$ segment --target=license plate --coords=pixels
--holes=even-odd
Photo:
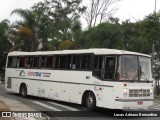
[[[137,103],[138,105],[142,105],[143,103],[143,101],[138,101]]]

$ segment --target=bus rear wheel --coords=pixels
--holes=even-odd
[[[90,91],[87,95],[86,100],[86,108],[90,111],[95,111],[96,109],[96,100],[95,95],[91,92]]]
[[[25,84],[23,84],[22,86],[21,84],[20,91],[20,95],[23,97],[27,97],[27,88]]]

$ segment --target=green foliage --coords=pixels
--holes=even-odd
[[[64,40],[66,41],[62,41],[59,46],[59,50],[65,50],[70,49],[74,49],[74,47],[75,45],[73,41],[69,40]]]
[[[150,50],[152,50],[152,46],[153,42],[155,45],[155,49],[158,53],[160,50],[160,46],[159,48],[160,44],[160,40],[159,42],[160,38],[160,12],[158,13],[154,13],[147,16],[142,22],[142,27],[141,25],[142,31],[142,36],[145,40],[146,38],[146,44],[147,42],[146,47],[148,48],[148,52],[152,53],[151,52]]]
[[[25,51],[35,51],[37,47],[38,39],[36,33],[37,29],[36,22],[37,22],[36,20],[36,16],[33,11],[29,10],[17,9],[13,11],[12,10],[12,14],[17,14],[21,16],[24,20],[22,21],[20,21],[15,24],[18,24],[14,26],[16,30],[16,37],[15,42],[14,40],[15,45],[20,44],[22,45],[22,50]],[[24,28],[26,28],[31,31],[32,35],[33,33],[32,37],[28,37],[31,36],[23,31],[20,30]],[[25,47],[27,46],[32,46],[30,47]],[[32,41],[32,43],[30,42],[28,41]],[[15,49],[11,48],[14,50],[17,50]],[[15,46],[14,48],[16,48]],[[30,36],[27,36],[28,35]]]
[[[96,48],[121,48],[122,46],[121,42],[122,38],[121,26],[117,24],[107,23],[108,22],[100,24],[96,27],[94,27],[90,29],[87,31],[85,31],[84,36],[85,42],[84,40],[85,44],[85,48],[91,48],[89,47]]]
[[[54,0],[48,1],[50,0],[45,0],[44,2],[40,2],[33,7],[33,9],[43,10],[43,13],[48,16],[50,22],[50,26],[46,28],[51,28],[53,39],[56,38],[58,40],[65,40],[72,39],[73,34],[72,29],[72,27],[75,21],[79,19],[80,14],[84,11],[84,7],[80,7],[82,0]]]
[[[133,23],[132,23],[128,20],[127,20],[123,22],[122,23],[123,39],[122,38],[123,49],[132,51],[146,53],[145,50],[145,45],[144,47],[145,42],[141,35],[141,22]]]
[[[9,30],[9,25],[10,27],[9,22],[8,20],[4,20],[0,22],[0,69],[5,66],[6,56],[11,46],[12,46],[10,41],[8,39],[8,34],[7,34]]]

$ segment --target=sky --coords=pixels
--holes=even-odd
[[[0,21],[5,20],[3,19],[8,19],[12,22],[16,21],[16,20],[21,18],[17,15],[12,15],[11,17],[11,12],[14,10],[19,8],[24,9],[28,9],[34,5],[36,3],[42,0],[1,0],[0,3]]]
[[[127,19],[129,19],[133,22],[138,21],[136,20],[141,20],[146,16],[151,13],[153,13],[155,6],[155,0],[123,0],[114,6],[118,8],[118,11],[112,16],[120,18],[121,21],[123,21]],[[31,7],[36,3],[44,0],[1,0],[0,7],[0,21],[4,19],[8,19],[12,22],[13,22],[20,19],[21,18],[17,15],[10,15],[13,10],[19,8],[25,9],[29,9]],[[157,11],[160,10],[160,0],[156,0],[157,2]],[[86,24],[83,20],[82,22],[82,25]]]
[[[118,7],[119,9],[114,16],[115,16],[121,19],[121,20],[132,19],[130,20],[134,22],[136,20],[142,20],[143,18],[151,13],[153,13],[153,12],[155,9],[155,0],[123,0],[117,5],[117,9]],[[160,0],[156,0],[156,11],[157,13],[160,9]]]

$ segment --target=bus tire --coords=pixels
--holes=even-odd
[[[22,84],[20,88],[20,95],[23,97],[27,97],[27,88],[25,84]]]
[[[90,111],[95,111],[96,109],[96,100],[95,96],[93,92],[88,92],[86,99],[86,103],[85,101],[86,105],[86,108]]]

